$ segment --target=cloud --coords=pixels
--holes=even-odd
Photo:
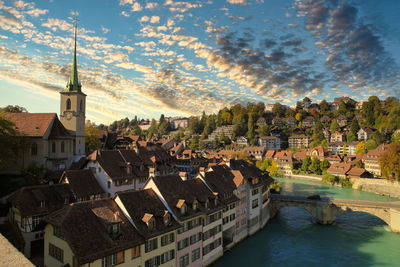
[[[145,9],[153,9],[157,8],[159,4],[155,2],[149,2],[147,3],[146,4]]]
[[[47,9],[42,9],[44,10],[36,8],[34,9],[28,10],[26,13],[31,16],[34,17],[40,17],[38,16],[43,15],[49,12],[48,11]]]
[[[104,34],[108,34],[106,33],[110,32],[110,29],[106,28],[103,26],[101,26],[101,29]]]
[[[149,22],[154,24],[155,23],[159,23],[160,21],[160,17],[158,16],[152,16],[150,20],[151,21]]]
[[[241,5],[245,5],[247,4],[246,0],[228,0],[226,1],[230,4]]]
[[[125,11],[121,11],[120,15],[124,16],[125,17],[130,17],[130,14]]]

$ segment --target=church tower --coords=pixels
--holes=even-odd
[[[85,155],[85,118],[86,96],[81,90],[81,85],[78,79],[77,62],[76,54],[77,40],[77,24],[75,20],[75,27],[74,50],[72,67],[71,71],[70,78],[67,84],[66,89],[60,92],[61,101],[60,110],[60,120],[64,126],[75,138],[73,150],[75,156],[80,156]]]

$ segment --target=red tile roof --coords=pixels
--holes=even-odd
[[[20,133],[26,136],[39,137],[43,137],[46,132],[54,118],[57,116],[56,113],[5,113],[4,116],[15,124],[15,129]]]

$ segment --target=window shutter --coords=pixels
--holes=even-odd
[[[117,255],[117,263],[120,264],[118,263],[123,263],[124,261],[124,251],[120,251],[122,252],[118,252]]]

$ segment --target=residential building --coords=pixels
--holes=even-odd
[[[311,139],[309,136],[301,135],[293,135],[288,138],[289,146],[291,148],[301,148],[303,147],[308,148],[309,145],[311,141]]]
[[[378,177],[382,175],[381,165],[380,162],[380,158],[385,151],[387,150],[388,146],[386,145],[381,145],[374,149],[363,155],[362,161],[364,164],[364,168],[369,172]]]
[[[267,173],[262,171],[255,166],[243,160],[230,160],[228,165],[232,170],[236,171],[240,171],[241,176],[246,180],[247,192],[247,222],[248,234],[251,235],[260,229],[264,227],[270,218],[270,194],[269,187],[274,181]]]
[[[226,136],[227,137],[232,140],[233,133],[234,129],[234,125],[227,125],[225,126],[221,126],[216,129],[208,136],[208,140],[210,141],[214,141],[219,139],[220,138],[222,134]]]
[[[272,124],[275,125],[282,125],[283,124],[283,120],[282,119],[278,117],[274,117],[272,120]]]
[[[297,120],[295,118],[291,117],[289,117],[286,121],[286,123],[285,121],[286,126],[296,126],[297,124]]]
[[[111,199],[103,199],[101,200],[89,201],[71,204],[58,211],[53,213],[45,218],[47,224],[45,228],[44,247],[44,266],[112,266],[116,265],[127,266],[144,266],[141,254],[144,254],[144,239],[140,233],[133,227],[129,220],[115,202]]]
[[[309,150],[308,154],[312,159],[313,157],[317,158],[322,161],[323,160],[327,157],[327,152],[324,147],[320,147],[315,147]]]
[[[247,215],[248,206],[247,206],[249,195],[248,197],[248,192],[247,188],[249,187],[247,180],[243,176],[239,170],[230,170],[234,177],[233,181],[236,187],[234,193],[239,200],[236,206],[236,218],[234,239],[234,243],[237,243],[243,239],[248,236],[248,229],[247,225],[248,221],[248,213]]]
[[[323,129],[323,133],[325,141],[326,140],[330,140],[330,133],[329,129],[325,129],[327,128]]]
[[[247,138],[243,137],[245,136],[241,136],[236,140],[236,144],[240,146],[246,146],[248,145],[248,141]]]
[[[256,122],[256,124],[260,127],[264,126],[265,124],[266,126],[266,122],[267,123],[265,118],[264,117],[260,117]]]
[[[303,128],[304,127],[313,127],[315,124],[315,120],[313,116],[309,116],[305,117],[302,121]]]
[[[370,137],[376,130],[370,127],[364,127],[362,128],[357,132],[358,140],[368,140]]]
[[[187,118],[182,118],[178,117],[180,118],[170,118],[169,120],[171,127],[172,130],[175,130],[181,128],[187,128],[189,125],[189,119]]]
[[[336,131],[336,132],[332,134],[330,138],[330,142],[345,142],[346,140],[346,135],[343,133]]]
[[[346,126],[347,124],[347,120],[346,116],[342,115],[339,115],[337,118],[337,122],[340,127]]]
[[[59,184],[68,184],[72,191],[77,202],[90,200],[104,198],[108,195],[106,193],[103,189],[99,184],[95,177],[91,171],[87,169],[81,170],[70,170],[64,171],[60,179]]]
[[[263,160],[265,155],[266,149],[265,147],[255,146],[251,146],[253,147],[247,146],[249,147],[246,147],[241,150],[242,152],[247,154],[252,158],[256,160]]]
[[[325,124],[326,123],[330,122],[330,120],[331,120],[329,116],[325,115],[323,115],[320,119],[321,123]]]
[[[222,216],[223,218],[223,223],[222,227],[223,235],[223,248],[229,248],[233,246],[235,238],[234,239],[235,232],[236,222],[236,207],[239,203],[239,199],[234,193],[236,186],[234,182],[234,175],[232,174],[230,169],[227,165],[223,164],[223,165],[212,166],[206,169],[204,173],[200,172],[200,175],[198,176],[215,195],[217,195],[219,200],[224,204],[224,208]]]
[[[156,194],[153,189],[146,189],[138,191],[118,192],[114,198],[116,203],[123,213],[128,219],[130,223],[140,234],[144,239],[144,246],[139,252],[141,256],[141,262],[140,266],[150,267],[151,266],[177,266],[177,259],[176,255],[177,243],[177,230],[182,227],[176,220],[172,214]]]
[[[359,142],[329,142],[328,145],[327,149],[328,151],[334,153],[332,154],[351,155],[355,155],[356,148]]]
[[[177,241],[177,266],[203,266],[203,241],[209,240],[211,232],[218,235],[222,232],[222,225],[218,225],[209,232],[205,233],[203,230],[203,223],[205,222],[207,214],[217,210],[222,211],[223,207],[219,201],[215,206],[215,197],[200,179],[183,180],[177,175],[167,175],[165,176],[153,177],[149,179],[145,186],[146,189],[153,189],[174,217],[180,224],[182,228],[178,229],[176,243]],[[213,252],[207,250],[210,254],[207,258],[210,262],[214,257],[210,258],[211,254],[218,255],[222,255],[222,245],[215,248]]]
[[[259,146],[264,147],[268,150],[280,150],[281,146],[280,145],[280,140],[278,137],[270,136],[264,136],[259,138]]]
[[[285,175],[292,175],[292,170],[298,162],[297,161],[293,156],[293,153],[289,151],[280,151],[275,154],[274,159],[276,161],[277,165],[279,168],[281,173]]]
[[[341,177],[345,178],[347,176],[347,172],[351,169],[351,165],[347,163],[334,163],[327,169],[327,173],[332,175]]]
[[[19,246],[27,257],[43,255],[43,240],[44,230],[42,222],[43,218],[53,212],[58,210],[75,201],[73,192],[68,184],[57,184],[53,185],[45,185],[22,187],[12,195],[9,197],[8,201],[11,205],[9,212],[9,220],[16,226],[17,235],[22,235],[24,244],[20,244]]]

